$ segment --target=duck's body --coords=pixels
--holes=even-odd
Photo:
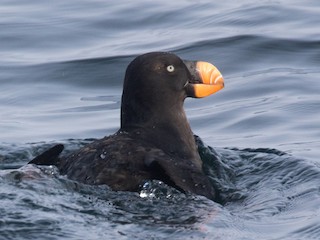
[[[220,73],[211,65],[212,69],[199,70],[196,62],[184,62],[175,55],[166,53],[151,53],[137,57],[127,68],[122,99],[121,114],[121,126],[119,131],[115,134],[93,142],[65,157],[58,157],[63,147],[58,145],[32,160],[30,163],[46,165],[51,164],[56,165],[62,174],[66,174],[69,178],[88,184],[106,184],[115,190],[130,191],[137,191],[144,181],[151,179],[158,179],[180,190],[205,196],[211,199],[215,199],[215,191],[208,178],[203,172],[201,159],[198,153],[193,134],[183,109],[183,103],[186,96],[203,97],[219,90],[223,87],[223,81]]]

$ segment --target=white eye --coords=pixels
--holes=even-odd
[[[167,65],[167,71],[169,72],[173,72],[175,68],[174,67],[173,65],[169,65],[168,67]]]

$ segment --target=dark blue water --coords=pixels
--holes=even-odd
[[[320,28],[320,2],[316,0],[302,1],[219,1],[123,1],[40,1],[2,0],[0,7],[0,239],[238,239],[320,239]],[[65,143],[68,152],[96,139],[115,132],[119,126],[119,111],[123,77],[126,66],[135,56],[150,51],[172,51],[184,59],[203,60],[214,63],[225,76],[225,90],[204,99],[188,99],[185,108],[194,133],[202,137],[198,141],[201,156],[214,183],[221,193],[219,204],[202,197],[182,194],[158,181],[146,183],[140,193],[114,192],[106,186],[88,186],[71,181],[62,176],[52,167],[24,166],[29,160],[56,142]]]

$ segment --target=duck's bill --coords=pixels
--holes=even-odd
[[[191,79],[186,86],[187,96],[196,98],[200,98],[205,97],[217,92],[223,88],[224,88],[224,80],[222,75],[218,69],[213,65],[211,63],[199,61],[191,62],[193,61],[184,61],[191,74]]]

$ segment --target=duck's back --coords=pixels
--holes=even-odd
[[[66,175],[71,179],[89,184],[106,184],[114,190],[130,191],[134,191],[138,190],[140,184],[147,179],[152,179],[151,173],[145,163],[145,155],[149,152],[151,148],[145,144],[139,143],[128,134],[120,132],[115,134],[93,142],[65,157],[61,158],[59,166],[61,173]]]
[[[208,177],[204,173],[191,159],[174,156],[155,146],[151,143],[141,139],[137,133],[138,132],[130,133],[120,131],[115,134],[95,141],[66,156],[60,157],[59,156],[63,149],[63,145],[59,144],[46,151],[29,162],[30,164],[45,165],[54,165],[58,167],[62,175],[67,175],[69,178],[83,183],[96,185],[107,184],[112,190],[127,191],[138,191],[144,182],[148,180],[157,179],[184,192],[189,192],[205,196],[211,199],[215,199],[215,190]]]

